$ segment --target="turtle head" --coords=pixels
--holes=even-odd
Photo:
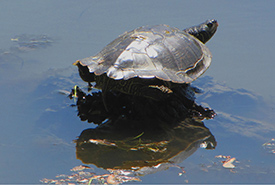
[[[202,42],[205,43],[213,36],[217,29],[218,25],[218,24],[217,20],[213,19],[212,20],[208,20],[203,23],[199,24],[199,25],[188,28],[182,31],[184,31],[192,35],[198,39]]]

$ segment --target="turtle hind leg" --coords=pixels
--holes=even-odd
[[[147,98],[157,101],[159,101],[165,99],[169,94],[173,93],[173,91],[167,87],[166,87],[162,85],[161,86],[155,85],[148,85],[150,86],[145,86],[138,89],[137,90],[135,93],[135,95],[141,96]]]
[[[163,92],[164,93],[173,93],[173,91],[169,88],[163,85],[159,86],[160,85],[149,85],[149,88],[155,88]]]

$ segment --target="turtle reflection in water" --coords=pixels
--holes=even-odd
[[[153,173],[164,170],[170,167],[179,167],[178,164],[180,163],[191,155],[203,144],[206,149],[214,149],[216,146],[216,140],[209,130],[209,129],[205,127],[202,121],[189,118],[187,118],[179,122],[170,122],[166,123],[161,121],[157,121],[154,127],[146,127],[146,125],[152,125],[152,120],[146,120],[142,127],[138,121],[119,118],[115,120],[110,120],[106,123],[93,129],[88,129],[84,130],[76,141],[76,157],[86,164],[93,164],[100,168],[118,170],[129,170],[134,171],[136,175],[144,175]],[[136,126],[133,130],[133,125]]]
[[[211,118],[215,114],[212,110],[204,111],[204,114],[200,114],[199,107],[204,110],[201,106],[186,109],[183,103],[173,96],[169,97],[166,101],[149,101],[141,97],[128,95],[122,93],[118,95],[109,94],[107,98],[114,100],[109,102],[113,109],[107,112],[104,107],[101,92],[94,92],[87,95],[83,91],[76,87],[72,92],[71,96],[77,96],[77,105],[79,117],[83,120],[99,124],[96,128],[84,130],[76,141],[76,157],[86,164],[94,164],[98,167],[106,169],[133,170],[138,175],[143,175],[166,169],[175,166],[182,161],[194,153],[201,144],[207,149],[214,149],[217,145],[214,137],[202,121],[205,118]]]
[[[103,99],[106,109],[109,108],[107,98],[107,94],[111,92],[113,93],[118,92],[135,96],[138,96],[159,101],[168,97],[172,94],[179,96],[183,96],[190,100],[194,100],[194,93],[196,90],[189,85],[193,81],[203,74],[210,65],[212,56],[209,50],[204,44],[213,36],[216,31],[218,24],[216,20],[209,20],[199,25],[191,27],[182,31],[176,28],[165,25],[147,26],[141,27],[129,32],[124,33],[108,45],[100,52],[95,56],[89,57],[73,63],[78,66],[80,77],[89,83],[96,82],[96,87],[102,90]]]

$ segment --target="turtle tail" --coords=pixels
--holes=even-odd
[[[72,64],[78,67],[79,74],[83,81],[88,82],[91,87],[91,82],[94,82],[95,80],[94,73],[90,73],[89,68],[86,66],[82,65],[80,61],[79,60],[74,63]]]

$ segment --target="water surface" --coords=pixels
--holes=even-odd
[[[76,158],[76,150],[74,141],[84,129],[96,127],[95,125],[80,121],[75,108],[69,106],[74,102],[58,92],[69,91],[76,84],[82,87],[86,85],[78,76],[77,69],[71,64],[78,59],[84,58],[95,54],[116,37],[124,32],[143,25],[166,24],[183,29],[213,18],[218,19],[219,25],[217,33],[207,44],[213,55],[212,64],[207,72],[193,84],[203,89],[204,93],[197,98],[197,102],[214,109],[218,115],[215,119],[203,121],[217,140],[217,146],[215,150],[207,150],[200,148],[192,155],[179,164],[187,173],[180,175],[181,169],[172,167],[168,169],[141,177],[142,183],[275,183],[274,155],[271,148],[266,148],[262,145],[274,138],[275,128],[273,119],[274,111],[274,80],[273,44],[274,16],[273,9],[275,1],[117,1],[0,1],[1,31],[0,36],[2,40],[0,44],[0,75],[1,107],[0,120],[1,124],[0,139],[1,152],[0,183],[37,183],[44,178],[54,179],[57,174],[71,174],[70,169],[83,163]],[[22,34],[39,41],[39,36],[46,35],[49,40],[41,43],[36,47],[23,47],[15,39]],[[235,169],[231,171],[222,167],[221,159],[214,158],[218,155],[236,157]],[[108,173],[103,169],[90,165],[97,174]]]

